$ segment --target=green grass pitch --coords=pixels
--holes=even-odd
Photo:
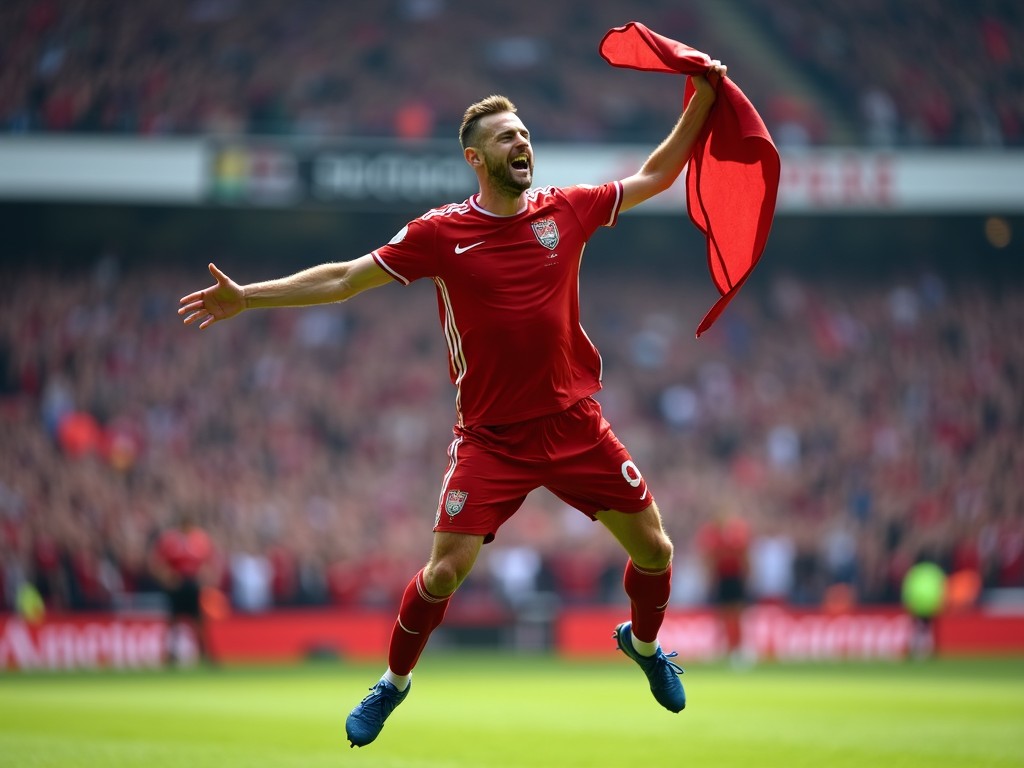
[[[4,768],[116,768],[123,767],[248,768],[368,766],[387,768],[512,768],[653,766],[770,768],[821,767],[1022,768],[1024,758],[1024,659],[877,663],[765,665],[740,673],[723,666],[691,666],[684,678],[689,699],[687,711],[675,716],[655,705],[640,671],[626,660],[589,663],[510,655],[428,654],[416,672],[413,693],[393,715],[378,741],[363,749],[350,751],[343,730],[344,717],[381,672],[381,667],[322,662],[293,667],[202,669],[178,672],[0,675],[0,765]]]

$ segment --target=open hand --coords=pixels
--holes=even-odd
[[[187,295],[181,298],[178,314],[184,316],[184,325],[190,325],[199,322],[199,328],[203,329],[215,322],[233,317],[245,309],[245,296],[242,288],[210,262],[208,269],[217,282],[208,288]]]

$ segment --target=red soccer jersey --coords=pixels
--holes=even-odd
[[[698,546],[708,561],[716,578],[745,576],[747,568],[748,549],[750,544],[750,530],[746,522],[737,518],[729,518],[725,520],[714,520],[707,523],[699,530],[697,537]]]
[[[177,575],[188,578],[195,578],[204,565],[212,559],[213,555],[212,541],[206,532],[196,527],[186,531],[171,529],[164,532],[157,541],[157,553]]]
[[[598,227],[615,225],[623,196],[620,182],[600,186],[548,187],[528,190],[526,208],[511,216],[498,216],[481,209],[475,195],[466,201],[431,210],[402,229],[389,244],[371,253],[378,264],[405,286],[417,278],[431,278],[436,286],[440,322],[447,342],[451,380],[456,387],[456,408],[459,426],[507,424],[561,411],[601,388],[601,356],[581,326],[579,314],[579,272],[585,243]]]

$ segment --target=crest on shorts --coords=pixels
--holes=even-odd
[[[447,493],[444,504],[445,510],[450,517],[454,517],[462,511],[468,497],[468,492],[460,490],[452,490]]]
[[[548,218],[530,223],[536,237],[541,244],[552,251],[559,243],[559,232],[556,223],[553,219]]]

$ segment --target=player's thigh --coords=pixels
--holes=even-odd
[[[621,512],[617,510],[600,510],[595,515],[596,519],[610,531],[623,547],[637,566],[647,569],[658,570],[665,568],[670,564],[673,552],[672,544],[663,527],[659,509],[653,501],[648,507],[639,512]]]

